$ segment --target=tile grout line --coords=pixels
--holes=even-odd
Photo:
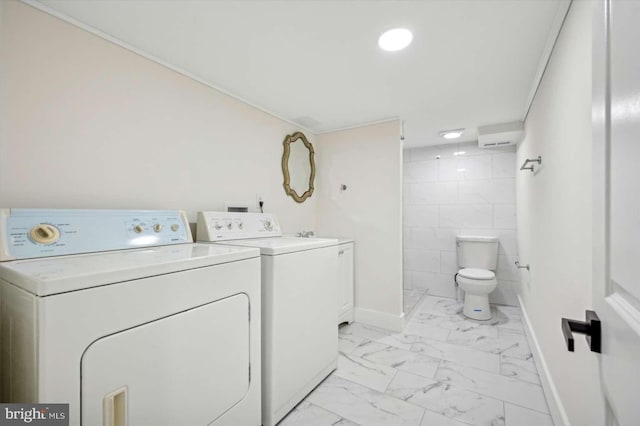
[[[379,396],[383,396],[415,407],[423,409],[423,417],[424,415],[424,411],[426,408],[411,402],[402,399],[388,393],[379,391],[346,378],[339,377],[340,379],[348,382],[357,386],[363,387]],[[359,425],[361,425],[356,421],[344,416],[342,416],[328,409],[321,404],[314,402],[309,401],[310,403],[319,407],[340,417],[348,420]],[[365,425],[368,426],[373,426],[371,425]],[[319,386],[323,384],[321,383]]]
[[[363,426],[361,424],[351,419],[339,414],[332,411],[316,403],[309,402],[309,404],[313,405],[322,409],[323,410],[328,412],[340,418],[341,419],[345,419],[359,426]],[[293,410],[286,415],[287,416],[293,412]]]
[[[419,423],[418,426],[422,426],[423,422],[424,422],[424,418],[426,414],[427,409],[423,407],[422,406],[423,410],[422,415]]]
[[[472,423],[469,423],[458,418],[454,417],[450,417],[441,412],[427,408],[425,408],[425,415],[427,411],[441,415],[446,418],[462,424],[472,426],[477,426]]]
[[[437,377],[437,373],[440,368],[440,367],[442,364],[443,359],[440,359],[437,366],[435,372],[434,370],[434,374],[433,379],[438,381]]]
[[[507,425],[506,414],[506,402],[503,400],[499,400],[501,401],[502,411],[502,417],[504,421],[504,426],[509,426]]]
[[[532,408],[524,406],[523,405],[507,401],[502,401],[506,404],[504,405],[508,404],[527,410],[532,411],[536,413],[546,415],[550,417],[552,417],[551,416],[550,412],[546,412],[542,411]]]
[[[437,378],[438,374],[438,372],[440,369],[442,364],[441,360],[438,364],[438,368],[437,366],[435,373],[434,371],[434,375],[433,379],[441,383],[444,383]]]
[[[393,376],[389,382],[387,384],[382,392],[383,394],[388,395],[387,392],[388,389],[390,385],[393,381],[397,375],[399,370],[395,368],[393,368],[394,372]],[[371,387],[370,389],[372,389]],[[373,390],[375,390],[374,388]]]

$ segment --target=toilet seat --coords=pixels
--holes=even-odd
[[[458,270],[458,275],[461,277],[473,280],[491,280],[495,279],[495,274],[491,271],[486,269],[474,268],[466,268]]]
[[[458,275],[456,281],[460,287],[462,289],[466,292],[469,292],[483,294],[488,294],[496,288],[497,284],[497,279],[485,279],[481,280],[468,278]]]

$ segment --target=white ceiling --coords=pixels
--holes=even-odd
[[[164,1],[137,0],[119,1],[36,0],[27,2],[92,30],[96,30],[122,44],[313,132],[318,133],[394,118],[405,120],[405,146],[431,145],[446,142],[437,135],[441,129],[468,128],[462,140],[475,140],[477,126],[522,120],[567,7],[567,0],[492,0],[354,1],[267,1],[263,0],[209,1],[180,0]],[[393,27],[407,27],[414,33],[414,41],[405,51],[385,52],[378,48],[377,39],[382,32]]]

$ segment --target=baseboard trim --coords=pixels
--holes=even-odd
[[[405,315],[403,311],[400,315],[395,315],[384,312],[355,307],[355,321],[396,332],[402,332],[405,324]]]
[[[551,375],[535,334],[532,327],[525,307],[520,295],[517,295],[519,305],[522,312],[525,332],[529,342],[537,369],[539,373],[542,385],[550,412],[554,422],[555,426],[570,426],[569,420]]]

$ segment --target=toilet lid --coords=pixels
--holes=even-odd
[[[495,278],[495,274],[490,270],[475,268],[466,268],[458,271],[458,274],[464,278],[480,280],[490,280]]]

